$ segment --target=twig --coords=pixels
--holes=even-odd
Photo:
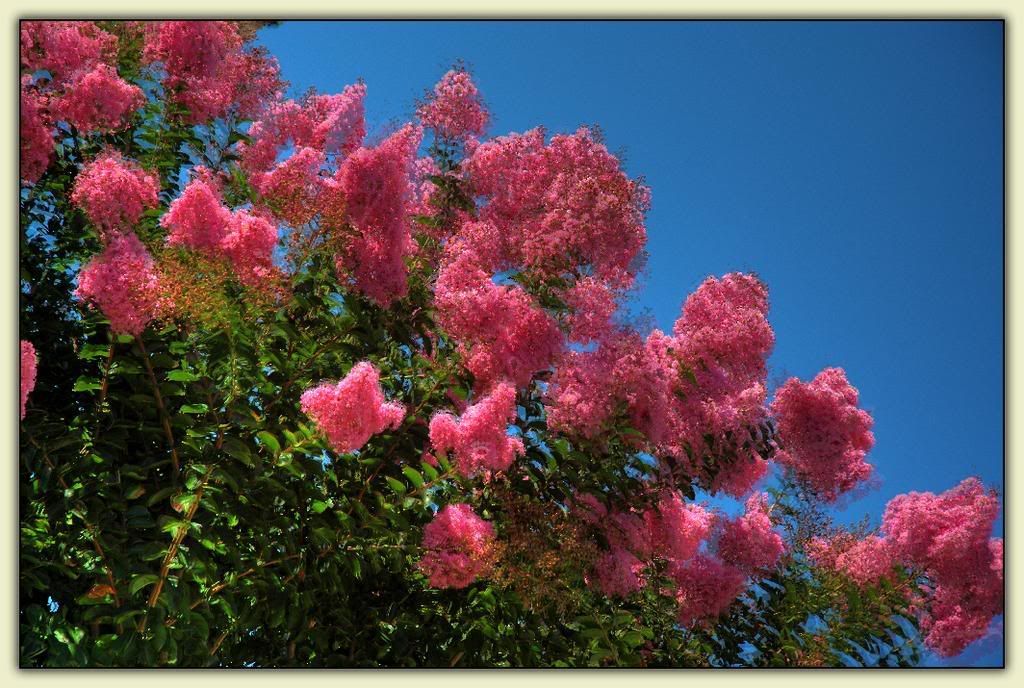
[[[147,605],[150,608],[154,608],[158,602],[161,593],[169,575],[170,568],[189,529],[189,525],[192,521],[199,506],[204,490],[215,466],[210,465],[203,477],[195,493],[195,497],[184,518],[184,525],[176,531],[170,547],[163,560],[159,577],[150,594]],[[147,626],[148,614],[140,618],[137,629],[141,634]]]
[[[171,453],[173,470],[172,481],[176,486],[180,464],[168,415],[159,389],[159,385],[147,351],[141,337],[136,335],[135,339],[143,355],[143,359],[154,394],[165,434]]]

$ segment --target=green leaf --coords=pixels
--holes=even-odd
[[[424,483],[423,476],[416,470],[409,466],[405,466],[402,470],[404,474],[413,484],[417,488],[422,487]]]
[[[203,414],[209,411],[207,404],[185,404],[180,407],[179,412],[185,414]]]
[[[407,490],[406,486],[399,481],[387,475],[386,480],[390,488],[394,491],[400,496],[404,496]]]
[[[255,466],[251,452],[247,445],[240,440],[234,437],[225,437],[222,447],[224,452],[251,468]]]
[[[256,435],[260,442],[260,443],[267,447],[272,453],[276,454],[280,452],[281,447],[279,442],[274,435],[267,431],[261,431]]]
[[[140,590],[152,584],[156,583],[159,579],[159,575],[155,574],[141,574],[133,577],[129,586],[129,591],[130,595],[134,595]]]
[[[180,382],[190,382],[200,379],[201,377],[189,371],[180,369],[176,369],[168,372],[167,376],[166,376],[169,381]]]

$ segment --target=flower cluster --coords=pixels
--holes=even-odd
[[[554,375],[550,391],[549,426],[585,439],[597,437],[620,409],[626,413],[631,427],[662,455],[667,456],[693,476],[699,473],[708,436],[722,447],[730,443],[738,457],[731,462],[723,462],[708,488],[742,497],[768,472],[765,458],[740,445],[751,436],[749,430],[764,421],[766,362],[775,338],[767,319],[767,296],[763,285],[755,276],[732,273],[720,279],[709,278],[687,300],[671,336],[655,329],[645,340],[628,328],[607,328],[600,333],[597,348],[567,353]]]
[[[463,251],[442,267],[435,289],[438,322],[456,341],[464,357],[466,367],[474,376],[478,389],[483,390],[506,379],[517,386],[525,386],[537,372],[548,368],[563,349],[564,339],[556,321],[545,311],[519,286],[495,284],[489,274],[481,268],[476,255],[470,251]]]
[[[590,270],[596,279],[620,287],[629,285],[645,241],[644,214],[650,198],[646,188],[626,177],[617,159],[584,128],[571,135],[556,135],[546,144],[544,130],[535,129],[524,134],[513,134],[480,144],[463,164],[474,193],[487,201],[480,211],[480,219],[492,223],[500,232],[504,256],[511,265],[544,275],[557,276]]]
[[[721,616],[744,590],[746,585],[746,578],[741,571],[713,556],[703,554],[699,554],[684,562],[675,562],[670,566],[669,574],[677,586],[675,594],[679,607],[678,622],[684,626],[700,625]]]
[[[31,342],[21,340],[20,345],[20,417],[24,420],[26,413],[26,403],[29,395],[35,387],[37,372],[37,356],[36,351]]]
[[[21,65],[30,72],[46,71],[54,82],[67,82],[77,73],[91,70],[100,64],[111,64],[116,57],[118,42],[116,36],[101,30],[95,23],[87,21],[49,21],[36,20],[22,22],[20,32]]]
[[[143,104],[145,98],[140,88],[123,80],[116,71],[118,37],[99,28],[95,23],[86,21],[26,21],[21,24],[20,39],[22,75],[21,84],[21,131],[22,181],[35,184],[48,165],[54,149],[53,124],[63,120],[83,134],[120,131],[128,125],[131,113]]]
[[[738,518],[726,521],[718,543],[718,553],[722,560],[744,572],[753,573],[762,572],[773,568],[783,554],[785,547],[780,535],[774,531],[768,513],[766,496],[762,494],[756,494],[747,499],[745,514]]]
[[[1002,540],[990,537],[993,523],[998,514],[999,504],[995,492],[986,491],[978,480],[971,478],[941,495],[914,492],[896,497],[887,505],[883,518],[882,530],[896,559],[923,570],[932,585],[930,608],[921,623],[927,645],[943,655],[952,656],[963,650],[966,645],[983,636],[992,618],[1003,611],[1003,577]]]
[[[104,250],[83,267],[78,277],[78,286],[75,293],[78,298],[99,308],[110,323],[111,331],[138,336],[150,321],[159,314],[159,276],[152,257],[134,233],[117,233],[112,235]]]
[[[114,232],[130,230],[139,220],[145,210],[158,206],[159,183],[155,175],[147,172],[135,163],[122,157],[120,153],[107,151],[83,167],[76,179],[70,199],[82,209],[88,219],[99,230],[101,237],[108,238]]]
[[[478,91],[469,74],[463,70],[451,70],[435,85],[433,94],[417,111],[417,115],[424,126],[433,129],[439,137],[451,140],[461,140],[471,136],[479,136],[484,133],[489,117]]]
[[[790,378],[777,392],[771,408],[777,422],[778,436],[783,447],[776,455],[777,461],[792,468],[811,489],[826,501],[834,501],[838,495],[851,489],[870,475],[872,467],[863,459],[875,442],[871,432],[872,420],[871,415],[858,407],[858,391],[848,383],[844,370],[837,368],[829,368],[821,372],[809,384]]]
[[[307,390],[301,396],[301,410],[311,417],[326,436],[333,449],[339,453],[348,453],[362,448],[371,436],[389,428],[397,428],[405,416],[405,406],[396,402],[386,402],[379,380],[379,371],[370,363],[365,361],[356,364],[339,383],[326,383]]]
[[[516,415],[515,389],[506,383],[497,385],[483,398],[471,406],[458,418],[449,413],[439,413],[432,418],[429,428],[430,440],[436,452],[453,451],[456,466],[461,474],[471,477],[481,469],[494,472],[504,471],[511,465],[517,455],[524,455],[524,447],[521,440],[507,434],[507,425]]]
[[[223,256],[229,260],[241,282],[257,287],[263,278],[269,275],[273,269],[272,255],[277,242],[277,228],[273,221],[262,213],[241,209],[233,211],[224,206],[216,180],[204,170],[196,170],[196,177],[186,187],[178,198],[173,201],[159,223],[168,231],[167,242],[169,246],[183,246],[214,256]]]
[[[313,94],[301,103],[292,100],[270,103],[259,119],[251,125],[248,134],[249,142],[238,144],[242,168],[257,180],[275,164],[279,152],[290,143],[297,149],[310,148],[326,155],[350,154],[360,147],[365,136],[364,103],[367,88],[362,84],[348,85],[339,94]]]
[[[159,62],[164,70],[163,86],[175,101],[183,105],[191,122],[200,123],[224,115],[233,107],[241,117],[255,116],[267,101],[279,97],[283,87],[275,61],[256,50],[243,51],[243,39],[233,21],[153,21],[146,24],[143,57],[148,63]]]
[[[101,64],[89,71],[81,74],[72,81],[63,95],[55,101],[54,109],[58,118],[66,121],[83,133],[121,131],[129,125],[129,116],[145,102],[144,94],[140,88],[123,80],[112,65]]]
[[[410,230],[409,217],[412,199],[410,179],[423,129],[408,124],[372,148],[359,148],[345,159],[334,178],[329,181],[330,193],[342,199],[344,224],[354,230],[336,259],[336,267],[341,279],[350,279],[361,292],[384,307],[407,293],[405,257],[413,252],[414,244]],[[337,213],[326,213],[325,221],[337,227]]]
[[[253,185],[275,215],[294,227],[300,226],[310,221],[317,213],[317,199],[321,185],[320,171],[325,159],[324,153],[316,149],[307,147],[299,147],[288,159],[275,166],[270,172],[253,176]]]
[[[55,148],[52,124],[48,113],[46,97],[35,89],[22,87],[20,97],[20,176],[23,183],[34,184],[43,174],[52,160]]]
[[[480,577],[486,576],[493,566],[494,530],[492,525],[478,517],[468,504],[452,504],[441,509],[424,529],[422,547],[426,550],[419,563],[419,568],[428,576],[430,586],[438,588],[464,588]]]

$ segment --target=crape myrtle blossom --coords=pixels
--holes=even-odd
[[[991,620],[1003,611],[1003,544],[1000,538],[991,538],[992,526],[998,514],[998,499],[994,491],[987,491],[977,479],[969,478],[941,495],[914,492],[896,497],[887,505],[883,518],[882,531],[896,558],[905,564],[923,570],[931,585],[921,625],[926,645],[945,656],[953,656],[984,635]]]
[[[622,328],[603,337],[598,347],[591,351],[569,351],[555,371],[549,395],[551,403],[548,420],[550,426],[563,432],[590,439],[598,436],[619,405],[623,403],[632,426],[654,443],[662,441],[665,428],[671,370],[666,370],[666,362],[653,354],[635,331]]]
[[[37,90],[26,85],[23,78],[20,96],[20,169],[21,181],[26,184],[33,184],[38,181],[49,165],[53,157],[55,146],[53,138],[53,127],[47,109],[47,97]]]
[[[439,137],[454,140],[483,135],[489,118],[479,93],[468,72],[460,69],[448,71],[435,86],[432,95],[417,109],[417,115],[424,126],[434,130]]]
[[[870,414],[858,407],[858,391],[848,383],[844,370],[828,367],[807,384],[791,377],[778,391],[770,408],[776,419],[778,435],[782,448],[776,455],[776,460],[794,470],[799,478],[824,500],[833,501],[841,494],[851,489],[870,475],[872,468],[864,458],[875,442],[870,430],[873,422]]]
[[[438,323],[455,339],[464,357],[466,367],[474,376],[477,389],[482,392],[505,379],[518,387],[527,385],[535,373],[549,368],[563,349],[564,339],[556,321],[521,287],[495,284],[489,273],[481,268],[478,256],[470,250],[462,250],[443,264],[434,289]]]
[[[324,154],[316,149],[300,146],[289,158],[275,166],[270,172],[252,175],[252,184],[275,215],[294,227],[301,226],[312,220],[317,211],[317,199],[321,183],[320,170],[325,160]]]
[[[516,416],[515,388],[508,383],[498,385],[479,401],[471,406],[458,418],[449,413],[437,413],[430,422],[429,431],[431,443],[437,453],[453,451],[455,465],[461,474],[469,477],[482,469],[494,472],[507,470],[517,455],[523,455],[525,450],[521,439],[507,435],[507,425]]]
[[[341,251],[336,258],[336,268],[340,278],[351,282],[368,297],[382,306],[388,306],[396,299],[404,297],[408,289],[404,258],[413,252],[415,245],[411,235],[409,217],[412,199],[410,180],[423,129],[412,125],[406,125],[373,148],[361,147],[345,158],[334,178],[325,181],[325,205],[334,205],[333,209],[325,210],[322,222],[339,232],[350,226],[354,231],[346,234]]]
[[[137,163],[126,159],[117,151],[106,151],[84,166],[76,178],[71,200],[82,209],[89,221],[99,230],[101,237],[108,237],[111,233],[121,230],[130,230],[139,220],[144,212],[158,205],[159,182],[156,176],[143,170]]]
[[[270,103],[248,130],[249,142],[239,142],[238,147],[242,168],[253,176],[265,173],[273,167],[281,150],[291,143],[296,149],[309,148],[329,156],[349,155],[361,146],[365,135],[365,84],[348,85],[339,94],[313,94],[300,103],[293,100]]]
[[[160,306],[159,275],[152,257],[134,233],[115,233],[111,237],[104,250],[83,267],[78,276],[78,286],[75,293],[79,299],[98,308],[110,322],[111,331],[138,336],[150,321],[158,315]]]
[[[492,524],[478,517],[469,504],[450,504],[439,511],[424,529],[422,545],[425,551],[419,563],[419,568],[429,579],[430,586],[437,588],[463,588],[489,573],[493,565],[495,536]]]
[[[556,135],[546,144],[544,131],[538,128],[525,133],[500,137],[480,144],[462,166],[474,194],[483,197],[479,220],[493,223],[504,240],[503,248],[511,264],[544,275],[559,276],[590,270],[595,278],[616,288],[628,287],[632,282],[636,262],[645,242],[644,214],[649,202],[649,192],[642,185],[629,179],[622,171],[618,160],[584,128],[571,135]]]
[[[193,170],[194,178],[170,205],[167,212],[161,217],[160,223],[167,231],[167,243],[171,246],[179,245],[198,250],[214,251],[218,249],[226,233],[232,212],[222,204],[221,192],[216,181],[204,169]]]
[[[32,343],[21,339],[20,344],[20,418],[24,420],[26,413],[26,403],[36,384],[37,370],[37,353]]]
[[[676,584],[675,596],[679,605],[678,622],[685,627],[705,625],[724,613],[746,588],[746,577],[739,569],[711,555],[701,553],[684,562],[675,562],[670,565],[669,574]]]
[[[724,464],[709,487],[740,497],[751,489],[769,470],[766,460],[739,445],[766,419],[765,398],[766,361],[775,339],[767,318],[767,291],[755,276],[733,273],[720,278],[709,278],[687,300],[670,336],[656,329],[645,340],[629,328],[612,328],[599,335],[598,346],[592,350],[568,352],[556,370],[549,391],[549,426],[571,435],[588,439],[600,436],[618,409],[625,409],[630,423],[658,453],[671,457],[691,475],[698,471],[708,435],[720,444],[731,441],[740,455],[730,464]]]
[[[194,178],[171,204],[159,222],[167,231],[167,245],[180,246],[203,252],[211,256],[228,258],[241,283],[258,288],[274,270],[272,255],[278,239],[277,226],[264,212],[241,209],[233,211],[224,206],[217,181],[208,170],[197,168],[194,172]]]
[[[300,403],[302,411],[311,417],[327,438],[332,448],[339,453],[347,453],[361,449],[372,436],[385,430],[398,428],[405,416],[405,406],[399,403],[386,401],[379,380],[379,371],[371,363],[364,361],[354,365],[345,378],[336,383],[325,383],[307,390],[302,394]]]
[[[124,130],[130,123],[130,115],[145,103],[145,96],[140,88],[123,80],[117,73],[115,68],[105,64],[100,64],[89,71],[81,72],[75,76],[63,94],[52,102],[52,110],[55,119],[66,121],[83,133],[103,132],[108,133]]]
[[[768,514],[767,496],[763,494],[754,494],[746,502],[744,515],[725,521],[718,543],[718,554],[723,561],[749,574],[767,571],[775,566],[785,549],[781,536],[774,530]]]
[[[987,491],[977,479],[971,478],[942,494],[912,492],[893,498],[886,507],[880,534],[859,539],[848,533],[840,533],[830,538],[813,538],[806,547],[809,557],[818,567],[843,573],[859,586],[872,585],[891,575],[895,566],[903,566],[924,577],[928,583],[921,588],[921,599],[915,604],[926,646],[943,656],[953,656],[962,652],[967,645],[985,635],[993,618],[1003,611],[1003,539],[991,537],[993,523],[998,515],[998,499],[993,491]]]
[[[258,288],[266,284],[266,280],[276,271],[271,257],[278,240],[277,225],[263,213],[254,213],[241,208],[231,213],[227,224],[226,231],[219,244],[219,249],[229,260],[238,278],[242,283],[254,288]]]
[[[767,358],[774,344],[774,335],[767,318],[768,307],[767,290],[755,275],[731,273],[719,278],[709,277],[687,298],[670,338],[656,331],[649,338],[649,347],[658,350],[660,356],[673,361],[672,391],[667,416],[669,431],[661,450],[682,460],[688,456],[687,448],[697,457],[702,453],[708,435],[721,444],[730,438],[737,443],[749,436],[749,430],[765,421]]]
[[[183,105],[192,123],[199,123],[224,115],[233,107],[241,117],[255,116],[266,102],[279,97],[283,87],[275,60],[256,50],[243,51],[243,42],[235,23],[223,21],[161,21],[145,23],[143,59],[150,63],[159,62],[164,72],[163,85],[172,98]]]
[[[110,64],[116,57],[118,40],[116,36],[100,29],[93,21],[55,21],[40,20],[21,22],[20,33],[21,66],[30,72],[47,71],[55,82],[62,83],[72,75],[82,71],[88,71],[100,64]]]

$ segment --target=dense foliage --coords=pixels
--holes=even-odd
[[[22,666],[362,667],[381,666],[908,666],[919,661],[923,645],[952,656],[983,635],[1002,607],[1002,541],[990,538],[999,500],[972,479],[942,495],[910,494],[891,502],[880,530],[832,528],[826,505],[869,479],[872,420],[841,369],[831,367],[809,383],[791,379],[768,401],[766,360],[774,343],[766,288],[754,274],[709,278],[687,299],[671,334],[630,327],[620,309],[642,265],[649,194],[589,130],[551,136],[541,129],[484,140],[490,117],[467,70],[457,66],[417,103],[415,121],[367,139],[363,113],[366,85],[286,100],[274,59],[246,45],[260,26],[242,22],[39,22],[21,23],[21,274],[20,649]]]

